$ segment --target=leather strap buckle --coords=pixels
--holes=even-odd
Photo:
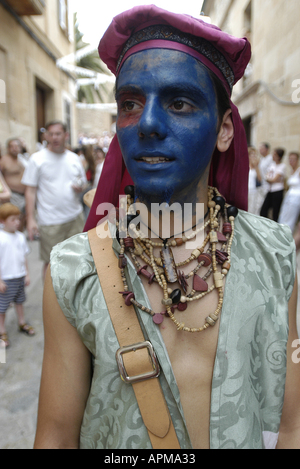
[[[145,341],[140,343],[129,346],[121,347],[116,353],[116,358],[121,378],[125,383],[129,384],[133,384],[150,379],[157,378],[160,373],[160,369],[158,361],[154,350],[152,345],[149,341]],[[153,370],[153,371],[143,373],[133,376],[129,376],[126,370],[124,362],[123,355],[131,352],[135,353],[142,349],[147,349]]]

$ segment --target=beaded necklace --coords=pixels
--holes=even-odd
[[[168,239],[161,242],[154,242],[143,234],[131,221],[135,218],[133,201],[134,195],[134,186],[128,186],[125,190],[127,197],[127,208],[129,227],[127,227],[127,237],[119,239],[121,248],[119,256],[119,266],[124,287],[122,294],[127,306],[134,305],[142,311],[151,315],[154,323],[160,325],[166,317],[170,318],[176,326],[177,330],[192,333],[201,332],[215,325],[219,318],[223,303],[224,293],[223,281],[230,269],[231,250],[234,234],[234,222],[238,212],[236,208],[228,205],[216,188],[208,187],[208,199],[209,219],[189,235],[183,235],[182,238]],[[165,310],[159,313],[155,312],[136,301],[134,292],[130,291],[127,282],[125,272],[127,261],[125,257],[125,250],[130,253],[138,274],[147,278],[150,286],[154,281],[161,287],[163,294],[161,302]],[[185,311],[191,302],[200,300],[216,289],[218,293],[218,304],[216,310],[207,317],[203,326],[196,328],[186,327],[184,323],[177,320],[174,313],[176,309],[181,312]],[[207,229],[207,234],[201,246],[197,247],[185,261],[175,263],[172,250],[197,236],[200,231]],[[178,268],[197,260],[197,266],[186,275]],[[208,268],[204,276],[200,277],[197,273],[203,266]],[[160,248],[160,258],[155,257],[154,248]],[[206,281],[212,274],[213,284],[210,288]],[[192,278],[192,288],[188,294],[188,282]],[[181,288],[172,289],[170,285],[178,283]],[[222,234],[219,230],[221,221],[223,217]],[[218,242],[222,245],[221,249],[217,249]],[[129,231],[135,235],[129,236]],[[152,271],[147,271],[149,266]],[[116,225],[119,229],[119,221]]]

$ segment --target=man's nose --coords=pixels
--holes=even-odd
[[[147,101],[144,108],[143,113],[139,121],[139,135],[142,139],[154,137],[160,139],[164,139],[167,135],[167,127],[166,120],[167,116],[162,106],[158,101],[159,100],[154,98]]]

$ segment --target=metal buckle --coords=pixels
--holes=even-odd
[[[152,345],[149,341],[145,341],[137,344],[120,348],[116,353],[116,358],[121,378],[124,382],[129,384],[133,384],[149,379],[157,378],[160,374],[160,370],[158,361]],[[134,352],[147,348],[153,367],[153,371],[130,377],[127,372],[124,364],[123,355],[127,353]]]

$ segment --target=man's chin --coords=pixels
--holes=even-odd
[[[162,190],[160,188],[155,190],[155,188],[151,188],[151,190],[147,191],[143,188],[138,187],[140,186],[135,186],[135,200],[139,200],[139,202],[143,203],[148,206],[153,203],[166,203],[170,204],[171,199],[173,194],[173,189],[167,190],[169,189],[165,188]]]

